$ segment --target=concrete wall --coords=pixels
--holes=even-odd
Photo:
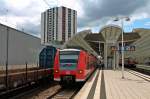
[[[5,66],[6,60],[7,39],[7,35],[8,37],[8,65],[20,65],[20,66],[25,64],[25,62],[28,62],[28,64],[36,64],[38,60],[38,56],[41,49],[41,45],[40,41],[41,42],[40,38],[35,37],[25,33],[9,27],[5,26],[1,24],[0,25],[0,66]]]

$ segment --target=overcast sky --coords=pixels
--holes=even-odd
[[[120,25],[120,22],[113,22],[113,21],[112,17],[119,16],[128,16],[132,17],[130,22],[125,22],[124,21],[125,25],[124,27],[126,31],[132,30],[132,28],[149,28],[150,30],[150,0],[44,0],[49,4],[49,6],[42,0],[0,0],[0,23],[6,24],[12,27],[20,30],[24,30],[24,31],[37,36],[40,37],[40,23],[41,13],[50,7],[60,6],[64,6],[77,10],[78,18],[77,16],[78,26],[78,31],[80,31],[86,29],[92,29],[93,32],[99,32],[100,28],[101,28],[105,25],[111,24],[115,24]]]

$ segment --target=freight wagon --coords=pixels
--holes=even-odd
[[[51,46],[45,46],[47,47],[43,48],[39,55],[39,67],[42,68],[48,68],[49,69],[48,74],[49,72],[49,76],[50,74],[52,78],[53,76],[53,68],[55,56],[57,49],[55,47]]]
[[[49,69],[32,68],[26,68],[24,69],[20,69],[8,70],[8,74],[6,74],[6,71],[2,71],[1,69],[0,74],[0,92],[2,92],[6,90],[6,89],[9,90],[19,87],[23,86],[24,85],[29,85],[34,83],[38,83],[41,80],[46,79],[44,80],[49,79],[49,72],[48,74]]]

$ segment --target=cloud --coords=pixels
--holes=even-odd
[[[39,14],[47,8],[44,2],[41,2],[41,0],[25,0],[27,1],[22,0],[1,0],[1,2],[3,1],[3,5],[1,5],[1,12],[5,12],[1,14],[5,14],[6,15],[7,13],[7,16],[18,16],[22,17],[23,15],[23,17],[28,16],[34,16]],[[8,11],[6,14],[6,10]]]
[[[48,7],[43,1],[39,0],[25,0],[27,1],[21,0],[0,0],[1,7],[0,10],[0,22],[11,27],[16,28],[20,30],[24,29],[25,32],[29,32],[31,34],[38,36],[40,36],[40,24],[41,12],[42,12],[48,8]]]
[[[0,10],[0,16],[2,16],[6,15],[6,12],[7,8],[6,10],[7,6],[7,5],[5,1],[4,0],[0,0],[0,7],[1,5]]]
[[[23,23],[18,23],[18,28],[17,26],[18,29],[30,34],[34,35],[35,36],[40,37],[40,32],[39,34],[40,28],[40,24],[33,23],[33,22],[28,21]]]
[[[150,26],[150,22],[147,22],[143,25]]]
[[[135,10],[146,5],[148,0],[133,0],[135,1],[127,0],[111,0],[111,3],[110,0],[104,0],[102,1],[100,0],[95,4],[92,3],[92,5],[89,1],[87,5],[83,6],[87,13],[86,14],[89,18],[90,19],[95,19],[109,16],[124,15],[128,15],[132,14]]]
[[[110,19],[110,17],[115,16],[123,15],[125,16],[129,16],[133,15],[134,16],[133,14],[138,14],[133,12],[137,12],[138,9],[143,9],[143,13],[145,11],[144,7],[149,5],[148,2],[148,0],[133,0],[135,1],[129,0],[110,0],[112,1],[108,0],[96,0],[96,2],[93,0],[86,0],[86,4],[83,2],[82,4],[84,12],[84,16],[79,18],[78,25],[79,23],[79,27],[83,27],[87,25],[92,26],[90,25],[94,26],[102,24],[107,24]],[[138,13],[140,13],[139,11]]]
[[[58,0],[58,3],[56,3],[56,0],[46,0],[49,4],[51,6],[49,6],[42,0],[0,0],[0,6],[1,4],[0,13],[0,22],[5,23],[6,18],[8,19],[7,24],[10,26],[15,27],[20,29],[23,27],[25,31],[33,33],[35,35],[40,35],[40,23],[41,13],[50,7],[52,7],[57,5],[58,4],[60,6],[64,6],[77,10],[78,18],[77,17],[78,25],[78,31],[81,30],[85,29],[90,28],[94,30],[94,33],[97,29],[97,33],[99,31],[98,27],[101,27],[108,24],[111,24],[112,22],[110,18],[112,16],[124,15],[131,16],[131,21],[126,25],[128,25],[132,24],[135,20],[150,17],[150,1],[148,0],[67,0],[61,1],[63,0]],[[30,28],[33,27],[35,28]]]

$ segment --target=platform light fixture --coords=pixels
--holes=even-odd
[[[123,37],[124,31],[124,19],[126,21],[130,21],[130,18],[125,16],[120,16],[122,17],[117,17],[113,20],[116,21],[121,21],[121,25],[122,31],[121,30],[122,38],[122,45],[121,49],[122,59],[122,79],[124,79],[124,35]]]

